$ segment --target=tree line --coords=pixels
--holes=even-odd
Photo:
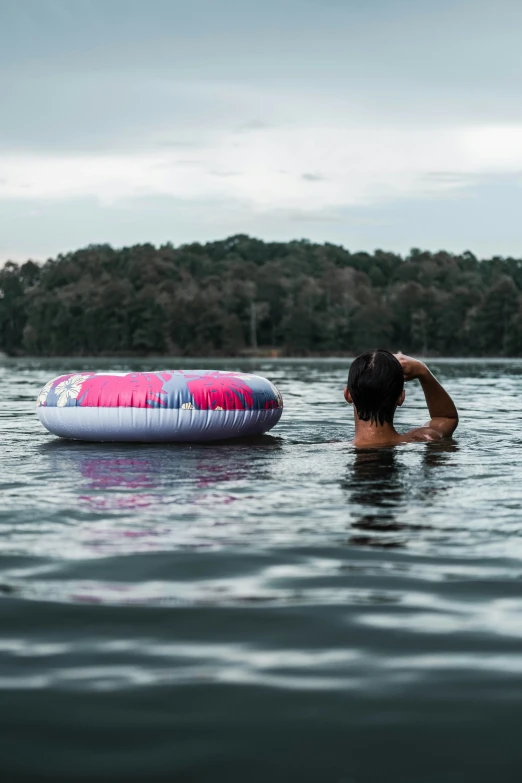
[[[406,257],[381,250],[353,253],[340,246],[306,241],[266,242],[240,234],[221,241],[156,247],[149,243],[114,250],[109,244],[95,245],[51,259],[44,264],[7,262],[0,271],[0,349],[10,355],[62,356],[123,355],[215,356],[272,350],[284,355],[354,354],[370,347],[384,347],[425,355],[466,356],[522,356],[522,259],[498,257],[480,260],[471,253],[428,252],[413,248]]]

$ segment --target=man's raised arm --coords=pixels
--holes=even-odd
[[[433,375],[425,364],[420,361],[399,353],[395,355],[403,369],[405,381],[410,381],[418,378],[424,393],[431,420],[421,429],[428,428],[433,430],[443,437],[450,437],[458,426],[458,412],[450,396]]]

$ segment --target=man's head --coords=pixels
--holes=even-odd
[[[360,355],[353,362],[350,368],[345,396],[346,401],[354,404],[360,420],[382,425],[386,423],[392,424],[396,407],[404,402],[404,375],[401,365],[391,352],[381,349],[376,349]]]

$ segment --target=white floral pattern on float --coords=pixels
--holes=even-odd
[[[81,384],[91,376],[89,375],[81,375],[77,374],[70,377],[56,386],[55,391],[57,398],[57,407],[64,407],[70,399],[76,399],[81,391]]]
[[[47,397],[52,387],[54,381],[49,381],[43,388],[40,393],[38,397],[37,404],[41,406],[46,404]]]

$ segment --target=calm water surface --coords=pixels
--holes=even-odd
[[[356,452],[349,443],[353,428],[342,394],[348,366],[340,361],[121,362],[76,360],[0,360],[2,448],[0,527],[0,766],[3,781],[316,781],[338,783],[510,783],[522,779],[522,654],[522,362],[434,362],[432,367],[454,397],[462,416],[455,440],[442,444],[413,444],[375,452]],[[272,435],[251,441],[209,445],[113,445],[63,442],[45,432],[34,415],[34,398],[47,380],[70,369],[149,369],[203,365],[258,372],[279,385],[286,411]],[[420,388],[409,383],[407,402],[399,414],[400,429],[427,420]]]

